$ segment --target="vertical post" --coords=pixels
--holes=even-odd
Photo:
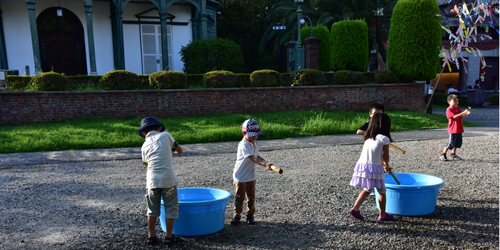
[[[165,2],[164,4],[162,1],[160,11],[161,33],[161,43],[162,63],[162,70],[170,69],[169,64],[168,58],[168,54],[167,23],[167,11],[168,7]]]
[[[96,64],[95,52],[94,35],[93,29],[92,10],[92,3],[86,3],[85,0],[81,0],[84,1],[85,12],[86,14],[87,36],[89,50],[90,68],[91,70],[90,75],[97,75]]]
[[[2,18],[2,11],[0,8],[0,69],[8,69],[8,64],[6,47],[4,34]]]
[[[113,39],[113,45],[114,59],[115,69],[124,70],[125,68],[124,50],[123,33],[123,11],[122,0],[114,0],[115,6],[114,4],[115,9],[112,12]]]
[[[207,21],[208,23],[208,16],[206,8],[206,1],[201,1],[201,40],[204,40],[208,38],[207,32],[208,26]]]
[[[301,40],[301,35],[300,33],[301,27],[300,21],[302,17],[302,12],[300,4],[299,4],[296,12],[297,12],[298,33],[297,46],[297,69],[304,69],[303,56],[303,50]]]
[[[42,72],[41,65],[39,44],[37,26],[36,19],[36,15],[35,8],[36,0],[26,0],[28,7],[29,18],[32,43],[33,54],[34,58],[35,74]]]

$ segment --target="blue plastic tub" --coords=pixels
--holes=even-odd
[[[198,236],[212,234],[222,230],[224,226],[225,214],[227,203],[231,197],[231,193],[224,190],[209,188],[178,188],[179,210],[179,218],[175,219],[173,231],[173,234],[181,236]],[[162,230],[166,233],[165,216],[165,212],[162,201],[160,220]]]
[[[397,215],[408,216],[419,216],[431,214],[435,211],[438,196],[440,187],[444,184],[444,180],[438,177],[423,174],[405,173],[396,173],[396,175],[401,182],[400,186],[397,184],[390,174],[385,174],[386,194],[386,212]],[[378,198],[378,191],[376,197],[377,208],[380,208]]]

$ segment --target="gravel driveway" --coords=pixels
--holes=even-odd
[[[228,201],[224,229],[212,235],[186,238],[175,249],[499,249],[499,131],[484,131],[477,136],[464,138],[463,148],[456,152],[465,160],[459,161],[441,162],[438,158],[446,139],[401,141],[394,144],[407,151],[404,155],[391,149],[391,165],[396,172],[419,173],[437,176],[446,181],[440,191],[435,212],[429,215],[416,217],[396,216],[392,222],[377,222],[378,212],[373,195],[368,198],[361,209],[366,221],[357,221],[348,214],[360,190],[349,185],[352,171],[362,149],[361,138],[359,144],[275,150],[261,152],[264,158],[285,170],[282,175],[262,168],[258,169],[256,212],[256,225],[231,226],[233,197]],[[0,166],[0,249],[164,249],[165,245],[150,247],[144,245],[146,236],[145,171],[139,160],[125,160],[16,166]],[[174,157],[174,162],[179,180],[179,187],[206,187],[224,189],[233,193],[232,174],[236,153],[208,153]],[[158,224],[157,231],[159,236],[164,236]]]

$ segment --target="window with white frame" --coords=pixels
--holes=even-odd
[[[172,69],[172,32],[171,25],[167,25],[167,33],[168,55],[168,63],[170,64],[164,67],[162,64],[162,55],[161,32],[161,25],[157,24],[142,24],[141,27],[142,51],[143,67],[143,74],[150,74],[154,72],[159,71],[166,69]]]

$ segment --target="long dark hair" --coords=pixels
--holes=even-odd
[[[391,121],[389,116],[385,113],[378,112],[374,114],[373,114],[372,118],[371,118],[367,129],[364,135],[364,139],[365,141],[370,138],[374,140],[378,133],[386,136],[390,139],[391,143],[393,141],[390,135],[391,125]]]

